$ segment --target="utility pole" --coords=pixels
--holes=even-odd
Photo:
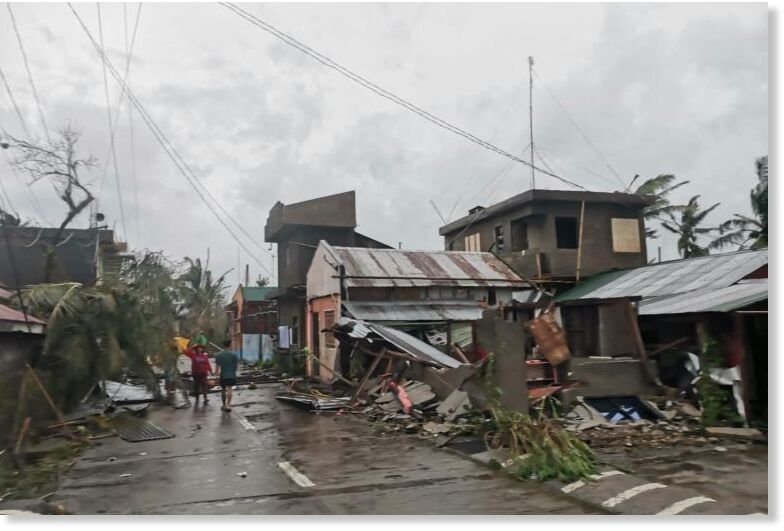
[[[532,75],[532,68],[534,63],[533,56],[528,56],[529,70],[529,119],[530,141],[530,153],[531,175],[531,188],[535,190],[535,179],[534,156],[533,124],[532,86],[533,84]]]

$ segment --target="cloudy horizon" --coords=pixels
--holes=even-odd
[[[528,56],[534,56],[534,143],[545,164],[564,177],[594,191],[624,190],[636,173],[645,179],[668,172],[691,182],[672,194],[675,203],[700,194],[703,208],[721,202],[708,220],[713,226],[737,213],[750,214],[749,191],[755,184],[754,159],[768,153],[768,10],[764,4],[246,4],[242,7],[382,87],[510,152],[520,153],[528,143]],[[356,189],[358,231],[404,249],[442,249],[441,220],[429,202],[454,221],[476,204],[488,205],[530,188],[530,168],[477,146],[364,89],[216,4],[142,4],[128,82],[133,92],[208,189],[262,247],[267,211],[279,200],[285,204]],[[91,175],[100,210],[134,249],[162,250],[172,258],[209,256],[217,274],[233,267],[232,284],[250,263],[251,279],[266,272],[242,250],[237,260],[238,247],[178,172],[135,111],[133,119],[134,157],[126,99],[120,112],[115,141],[126,224],[123,228],[109,145],[102,63],[66,4],[12,4],[46,121],[51,130],[70,124],[83,133],[81,147],[99,160]],[[0,9],[0,63],[29,130],[40,139],[44,131],[7,8]],[[28,182],[11,173],[5,157],[0,157],[0,174],[9,200],[25,221],[59,223],[65,211],[49,185],[40,181],[25,191]],[[125,66],[125,27],[131,32],[138,3],[100,5],[105,51],[117,68]],[[24,137],[24,130],[4,89],[0,86],[0,125],[14,137]],[[673,237],[648,242],[649,256],[678,257]],[[98,16],[95,4],[74,4],[92,34],[98,39]],[[571,189],[551,177],[537,173],[537,188]],[[108,85],[113,116],[122,91],[111,76]],[[248,248],[271,270],[271,256],[243,238]],[[72,226],[87,227],[87,215]]]

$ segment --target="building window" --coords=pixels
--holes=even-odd
[[[465,251],[481,252],[480,234],[479,233],[475,233],[465,237]]]
[[[298,316],[291,316],[290,339],[290,344],[294,347],[299,345],[299,333],[298,320]]]
[[[529,246],[528,239],[527,222],[521,219],[511,221],[511,250],[515,252],[527,250]]]
[[[504,252],[505,245],[504,242],[504,231],[503,226],[500,225],[495,227],[494,233],[495,235],[495,241],[496,253],[500,253]]]
[[[555,217],[556,240],[557,248],[562,249],[577,249],[578,245],[578,225],[576,217]]]
[[[638,219],[611,218],[611,224],[613,251],[619,253],[641,253],[640,231]]]
[[[323,315],[324,321],[324,329],[330,329],[334,326],[335,322],[335,314],[334,310],[326,310]],[[324,331],[324,346],[327,348],[335,348],[337,343],[335,337],[333,333],[329,331]]]

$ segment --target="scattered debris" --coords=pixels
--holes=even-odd
[[[243,472],[238,472],[237,475],[242,478],[246,478],[247,476],[247,472]]]
[[[176,437],[174,433],[151,422],[138,418],[128,414],[123,414],[110,419],[110,424],[122,439],[129,442],[138,442],[171,438]]]
[[[760,439],[764,438],[762,433],[759,430],[747,428],[721,427],[708,427],[704,429],[708,434],[719,436],[734,438],[741,438]]]

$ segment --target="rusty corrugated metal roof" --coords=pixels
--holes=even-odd
[[[441,286],[464,287],[518,287],[527,284],[504,263],[490,253],[455,251],[418,251],[330,246],[333,256],[345,269],[345,285],[349,287],[420,287]]]
[[[22,323],[26,323],[25,314],[8,306],[0,304],[0,321],[4,321]],[[32,324],[46,325],[45,322],[27,313],[27,320]]]

